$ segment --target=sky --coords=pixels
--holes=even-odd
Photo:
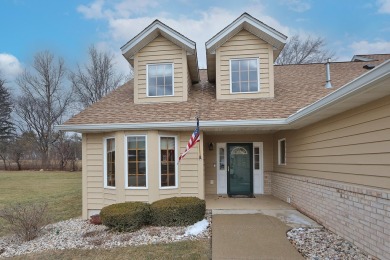
[[[156,19],[158,19],[197,43],[199,68],[206,68],[205,42],[243,13],[246,12],[289,37],[293,35],[323,37],[326,41],[327,47],[335,52],[337,61],[349,61],[354,54],[383,53],[390,53],[390,0],[252,0],[248,1],[242,0],[207,1],[203,0],[87,0],[78,1],[73,0],[0,0],[0,69],[10,84],[26,68],[30,68],[35,53],[48,49],[56,55],[64,58],[68,69],[72,70],[79,64],[84,64],[87,60],[88,47],[93,44],[100,50],[108,51],[113,55],[118,71],[125,74],[129,72],[129,66],[119,50],[123,45]]]

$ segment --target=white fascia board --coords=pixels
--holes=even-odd
[[[170,28],[161,22],[160,21],[156,21],[146,29],[123,46],[122,45],[121,50],[123,55],[131,49],[138,44],[149,34],[155,30],[160,30],[164,32],[175,39],[187,46],[193,50],[195,50],[196,46],[195,42],[192,41],[184,37],[184,36]]]
[[[89,131],[101,131],[124,130],[148,129],[152,130],[157,129],[177,129],[192,128],[197,124],[193,121],[182,121],[180,122],[163,122],[141,123],[129,123],[107,124],[90,124],[68,125],[59,125],[55,126],[55,130],[80,132]],[[202,128],[225,127],[237,127],[260,126],[277,126],[284,125],[285,119],[269,119],[265,120],[231,120],[209,121],[200,121],[201,126]]]
[[[282,43],[286,43],[287,37],[281,33],[270,27],[258,21],[252,17],[247,14],[244,14],[243,16],[228,26],[212,38],[205,43],[206,47],[206,50],[213,46],[221,40],[232,31],[241,24],[245,22],[249,23],[250,24],[274,38]]]
[[[358,93],[368,88],[376,81],[380,80],[385,77],[390,75],[390,59],[372,70],[360,76],[348,83],[331,93],[319,100],[299,110],[295,113],[289,116],[286,120],[286,124],[292,124],[300,119],[312,114],[321,109],[325,107],[339,102],[348,97]]]

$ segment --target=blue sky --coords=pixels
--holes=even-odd
[[[85,62],[88,46],[94,44],[100,49],[109,51],[114,55],[118,70],[125,73],[130,69],[120,53],[120,47],[154,20],[159,19],[197,43],[199,66],[205,68],[205,58],[204,43],[245,11],[288,36],[295,34],[321,36],[326,39],[328,47],[336,53],[338,60],[350,60],[354,54],[379,53],[390,53],[390,0],[284,0],[236,1],[226,0],[222,1],[158,0],[85,0],[81,1],[71,0],[62,1],[52,0],[0,0],[0,68],[11,83],[23,69],[31,64],[35,52],[48,49],[64,58],[68,68],[72,69],[76,64]]]

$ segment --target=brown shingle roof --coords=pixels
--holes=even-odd
[[[318,100],[368,71],[362,67],[368,62],[335,62],[330,65],[332,89],[325,89],[325,68],[324,64],[289,65],[275,66],[275,98],[227,100],[215,100],[215,86],[207,82],[207,73],[205,69],[200,71],[201,82],[191,87],[187,102],[171,103],[133,104],[133,80],[128,82],[99,101],[78,114],[67,121],[64,125],[85,124],[141,123],[152,122],[192,121],[198,110],[201,121],[212,120],[240,120],[285,118],[302,108]],[[368,63],[375,65],[382,64],[382,60]]]

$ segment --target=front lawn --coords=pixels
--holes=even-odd
[[[55,222],[81,216],[81,172],[70,172],[50,171],[46,172],[34,171],[0,171],[0,209],[10,203],[47,202],[49,207],[48,213],[52,222]],[[6,228],[0,228],[0,237],[8,234]],[[6,223],[0,218],[0,227]]]
[[[188,241],[184,241],[166,244],[147,245],[134,247],[123,247],[108,249],[101,249],[83,250],[79,249],[67,250],[50,251],[38,253],[23,255],[19,257],[15,257],[14,259],[26,259],[30,260],[69,259],[108,259],[112,260],[116,259],[120,260],[125,259],[159,259],[163,260],[178,259],[211,259],[210,239],[204,239],[202,240]]]

